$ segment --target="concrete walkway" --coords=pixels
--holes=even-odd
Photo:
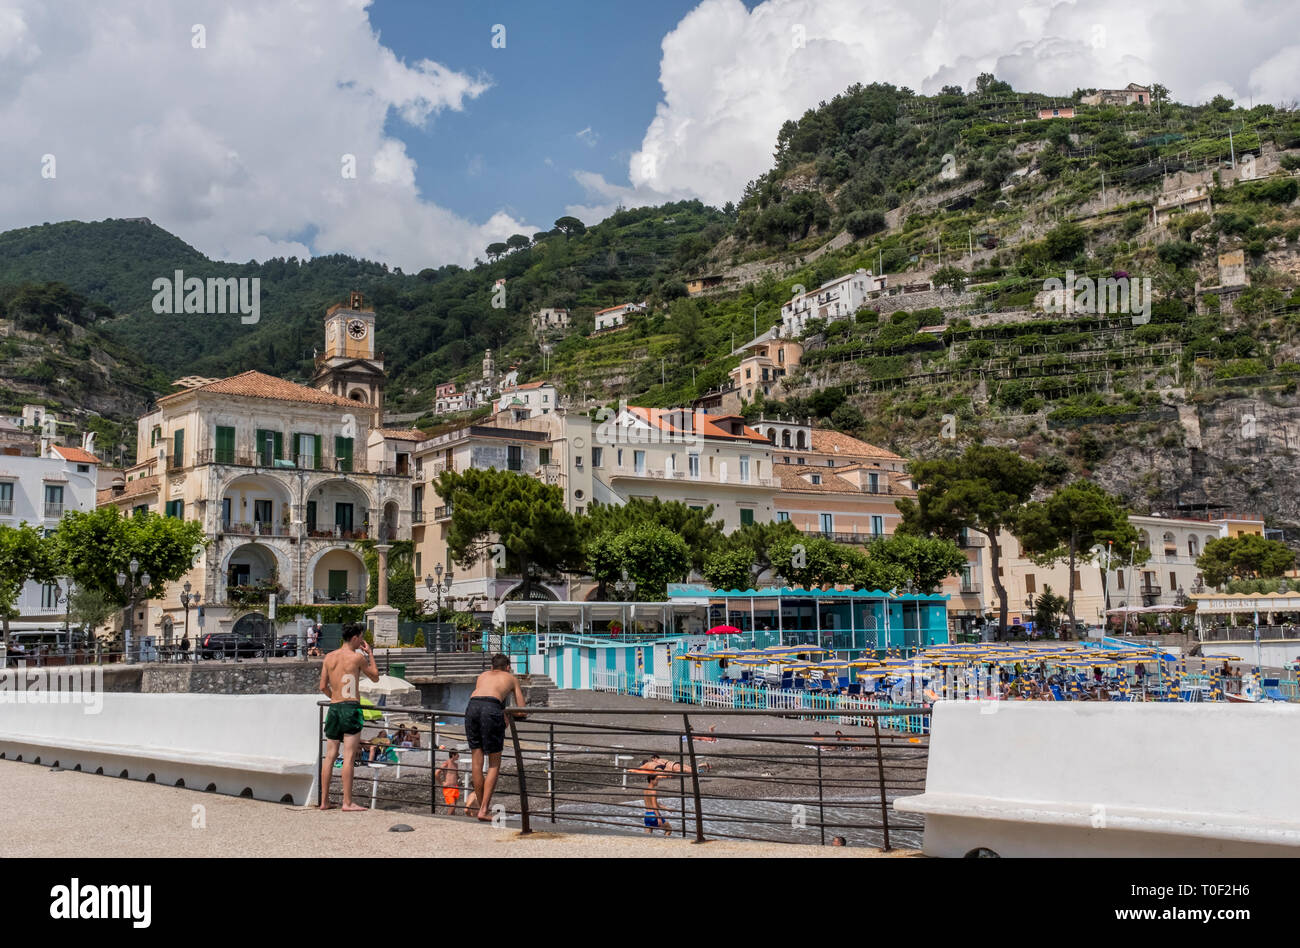
[[[325,812],[70,771],[54,771],[44,766],[0,760],[0,798],[9,802],[0,810],[0,857],[381,857],[783,857],[855,858],[886,855],[873,850],[726,841],[692,845],[679,839],[538,832],[529,837],[518,836],[518,825],[503,831],[469,821],[379,811],[360,813]],[[391,833],[388,828],[399,823],[413,827],[414,833]],[[888,856],[915,856],[914,851],[899,851]]]

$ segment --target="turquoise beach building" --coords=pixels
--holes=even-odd
[[[516,670],[550,677],[560,689],[593,689],[596,676],[671,682],[686,674],[710,680],[718,677],[717,663],[677,661],[684,656],[729,648],[752,649],[801,645],[817,646],[841,658],[904,656],[948,641],[947,596],[869,591],[780,588],[722,591],[702,586],[670,585],[667,603],[503,602],[494,613],[494,625],[505,632],[504,647],[515,659]],[[731,625],[738,633],[708,636],[708,629]]]

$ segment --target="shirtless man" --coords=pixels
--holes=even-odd
[[[448,759],[435,770],[435,781],[440,773],[443,775],[442,784],[442,792],[445,804],[448,808],[450,813],[454,815],[461,791],[459,785],[459,751],[454,749],[449,751]],[[465,810],[465,816],[470,815],[468,805]]]
[[[320,780],[321,791],[320,810],[332,809],[329,800],[329,788],[334,766],[342,743],[344,754],[342,772],[343,811],[352,812],[365,810],[352,802],[352,784],[354,767],[364,723],[359,697],[359,676],[363,674],[372,681],[379,681],[379,673],[372,654],[364,639],[364,627],[361,623],[344,626],[342,647],[325,657],[320,679],[320,691],[332,702],[325,720],[324,729],[327,745]]]
[[[490,808],[491,800],[499,775],[501,754],[504,748],[505,732],[505,699],[512,694],[517,707],[524,707],[525,703],[518,680],[510,671],[510,659],[502,653],[492,656],[489,670],[479,675],[465,714],[465,731],[468,745],[472,752],[471,775],[473,790],[466,803],[466,814],[479,802],[477,819],[482,822],[491,822]],[[484,754],[489,758],[486,778],[483,773]],[[527,715],[517,712],[515,718],[522,719]]]

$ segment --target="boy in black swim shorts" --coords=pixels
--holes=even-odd
[[[491,660],[491,668],[479,676],[465,713],[465,726],[467,742],[472,752],[471,775],[474,791],[466,802],[467,811],[479,804],[477,819],[485,823],[491,820],[489,811],[491,800],[499,774],[501,754],[504,746],[506,724],[504,700],[512,694],[517,706],[524,707],[524,700],[518,680],[510,671],[510,662],[508,656],[497,654]],[[486,753],[488,768],[485,776],[482,769]],[[524,714],[516,712],[515,717],[522,719]]]

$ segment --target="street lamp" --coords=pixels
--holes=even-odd
[[[118,586],[122,589],[129,602],[128,620],[124,628],[124,663],[131,664],[138,659],[139,644],[136,640],[136,659],[131,656],[131,643],[127,639],[131,634],[137,600],[150,589],[152,582],[148,573],[139,573],[140,565],[137,559],[133,557],[127,566],[131,575],[119,571],[116,577]],[[137,573],[140,577],[137,583]]]
[[[191,606],[198,606],[201,598],[201,594],[195,593],[191,594],[192,584],[187,580],[183,586],[183,591],[180,595],[179,600],[185,611],[185,622],[183,636],[184,640],[188,643],[189,639],[188,632],[188,614]],[[194,648],[194,660],[198,661],[199,649],[196,644]]]
[[[438,622],[442,620],[442,596],[449,596],[454,580],[454,572],[446,569],[446,583],[443,582],[444,569],[440,563],[433,568],[436,577],[427,575],[425,579],[426,588],[436,596]]]
[[[634,597],[636,592],[637,586],[635,580],[629,579],[629,574],[625,568],[621,574],[621,579],[613,584],[615,589],[621,596],[629,595]]]
[[[1035,599],[1034,595],[1031,591],[1027,596],[1024,603],[1031,622],[1034,621],[1035,607]]]

